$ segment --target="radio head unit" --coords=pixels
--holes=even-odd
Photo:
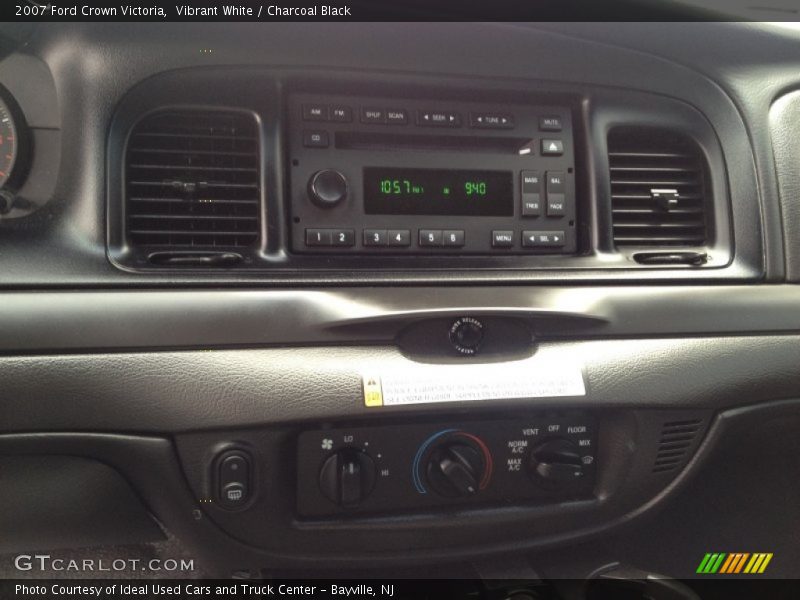
[[[485,254],[572,254],[576,252],[574,149],[571,112],[568,107],[405,100],[365,97],[295,94],[290,97],[289,135],[291,206],[291,249],[297,253]]]

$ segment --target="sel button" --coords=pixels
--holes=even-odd
[[[523,247],[560,247],[564,246],[564,232],[560,231],[523,231],[522,238],[522,243]]]

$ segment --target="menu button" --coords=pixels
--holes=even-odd
[[[512,247],[514,243],[514,232],[510,230],[494,230],[492,233],[492,247],[499,248],[505,248]]]

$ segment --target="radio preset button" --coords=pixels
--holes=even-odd
[[[328,108],[325,104],[304,104],[302,108],[303,120],[308,121],[327,121],[329,117]]]
[[[352,108],[348,106],[340,105],[335,105],[330,108],[330,120],[336,122],[348,122],[348,123],[352,121]]]
[[[438,247],[442,245],[442,230],[419,230],[419,245],[427,247]]]
[[[329,145],[329,136],[326,131],[316,130],[306,130],[303,134],[303,146],[311,148],[327,148]]]
[[[482,112],[480,113],[470,113],[470,123],[471,127],[481,129],[509,129],[514,127],[514,119],[512,115],[503,113],[492,113]]]
[[[543,116],[539,118],[539,129],[542,131],[561,131],[563,127],[561,117],[557,116]]]
[[[442,236],[443,242],[443,246],[448,247],[463,247],[465,243],[465,234],[464,230],[444,230]]]
[[[450,127],[461,127],[461,118],[460,113],[443,111],[434,111],[420,110],[417,115],[417,124],[423,126]]]
[[[386,113],[384,109],[371,107],[364,107],[361,111],[361,122],[367,124],[382,124],[386,122]]]
[[[509,248],[514,246],[514,232],[511,230],[494,230],[492,233],[492,247],[497,248]]]
[[[355,243],[355,231],[350,229],[331,230],[332,244],[333,246],[346,247],[352,247]]]
[[[541,213],[541,181],[539,172],[523,170],[521,173],[521,186],[522,216],[539,216]]]
[[[410,246],[410,230],[388,230],[388,246]]]
[[[559,139],[541,139],[541,154],[544,156],[559,156],[563,154],[564,150],[563,141]]]
[[[523,247],[563,247],[565,244],[565,236],[563,231],[523,231],[522,236],[522,243]]]
[[[386,120],[387,124],[394,125],[403,125],[407,124],[408,120],[407,112],[403,109],[387,109],[386,114]]]
[[[363,233],[363,242],[364,246],[385,246],[388,244],[387,235],[387,230],[373,229],[365,229]]]
[[[331,231],[324,229],[306,229],[306,246],[330,246],[332,242]]]

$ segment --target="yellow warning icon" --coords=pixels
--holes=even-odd
[[[372,375],[364,375],[363,379],[364,401],[366,407],[383,406],[383,396],[380,376],[379,377]]]

